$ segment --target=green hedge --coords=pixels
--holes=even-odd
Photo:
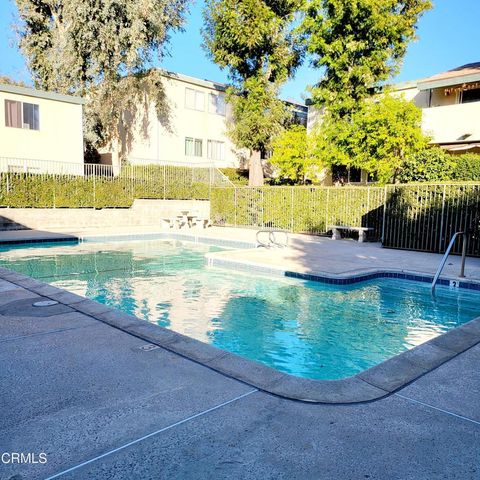
[[[82,177],[51,175],[42,175],[3,173],[0,176],[0,206],[21,208],[30,207],[44,208],[63,207],[77,208],[86,207],[102,208],[109,207],[130,207],[135,198],[174,199],[208,199],[210,189],[208,184],[192,181],[181,176],[172,179],[168,185],[164,188],[163,177],[137,178],[130,176],[109,177],[89,176]]]
[[[384,233],[383,245],[388,247],[436,252],[442,252],[456,231],[469,231],[469,255],[480,255],[480,184],[465,183],[391,185],[384,187],[294,187],[231,188],[213,189],[211,199],[211,217],[214,224],[264,228],[280,228],[295,232],[326,234],[330,224],[371,227],[370,238],[380,240]],[[457,254],[460,248],[459,243],[455,248]]]
[[[456,164],[453,176],[454,179],[460,181],[480,181],[480,154],[468,153],[466,154],[456,155],[452,157]]]
[[[248,169],[224,168],[219,169],[234,185],[239,186],[248,186],[249,176]]]
[[[379,238],[381,234],[381,222],[385,191],[382,187],[342,187],[297,187],[228,188],[213,188],[211,198],[211,217],[213,222],[220,225],[231,225],[287,229],[294,232],[326,233],[330,224],[343,224],[355,226],[368,226],[374,229],[373,236]]]

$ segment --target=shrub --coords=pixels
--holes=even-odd
[[[416,182],[434,182],[447,181],[452,179],[454,174],[457,159],[440,148],[434,147],[422,151],[412,155],[405,161],[400,172],[397,176],[397,180],[401,183]]]
[[[455,156],[456,167],[453,173],[453,179],[460,181],[480,181],[480,154],[469,153]]]
[[[244,186],[248,185],[248,169],[225,168],[221,168],[220,170],[224,175],[228,177],[231,182],[235,185]]]

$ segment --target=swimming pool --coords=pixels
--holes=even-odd
[[[479,292],[438,286],[436,300],[431,297],[428,284],[396,279],[377,279],[345,286],[331,285],[290,278],[261,276],[206,266],[204,256],[207,252],[220,251],[220,247],[169,240],[144,241],[13,246],[0,248],[1,265],[116,308],[143,319],[293,375],[313,379],[338,379],[353,375],[430,339],[480,315]]]

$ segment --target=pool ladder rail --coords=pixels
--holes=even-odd
[[[284,230],[274,229],[265,229],[259,230],[256,233],[257,248],[259,247],[270,248],[274,247],[279,248],[284,248],[288,247],[289,237],[288,232]],[[277,238],[276,234],[280,234],[284,235],[283,241]],[[266,240],[261,238],[261,236],[266,234],[268,235]]]
[[[433,279],[431,286],[431,292],[433,296],[435,293],[435,288],[441,273],[442,272],[448,257],[457,237],[461,235],[463,240],[462,249],[461,267],[460,270],[459,278],[465,278],[465,264],[467,245],[467,235],[464,231],[460,231],[455,233],[452,237],[438,268]]]

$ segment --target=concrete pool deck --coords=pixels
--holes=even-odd
[[[144,340],[144,329],[123,313],[110,312],[109,308],[25,278],[3,271],[0,287],[0,336],[1,384],[0,445],[2,452],[47,453],[47,464],[25,465],[0,463],[0,478],[46,478],[59,474],[59,478],[326,478],[428,479],[437,478],[480,478],[478,467],[480,376],[478,369],[480,346],[475,344],[401,389],[374,402],[349,405],[311,405],[274,396],[221,373],[168,349]],[[320,252],[330,255],[329,244],[335,247],[348,268],[348,255],[370,258],[388,252],[405,255],[413,253],[377,249],[371,244],[302,239],[302,248],[321,261]],[[281,265],[291,250],[243,250],[243,254],[267,253]],[[63,304],[42,309],[30,306],[35,300],[54,297]],[[475,278],[476,259],[468,259],[467,274]],[[234,238],[248,241],[248,231]],[[423,268],[435,268],[433,258]],[[124,328],[133,326],[129,334]]]
[[[75,478],[81,479],[266,478],[358,479],[479,479],[480,403],[480,346],[476,345],[400,390],[374,402],[345,405],[308,404],[285,399],[266,393],[112,326],[101,320],[108,307],[64,293],[64,301],[71,304],[40,308],[31,306],[33,302],[54,296],[57,289],[32,285],[40,294],[3,279],[0,283],[0,342],[1,380],[0,445],[4,460],[0,465],[0,479]],[[46,454],[47,463],[12,464],[8,461],[14,452]]]

